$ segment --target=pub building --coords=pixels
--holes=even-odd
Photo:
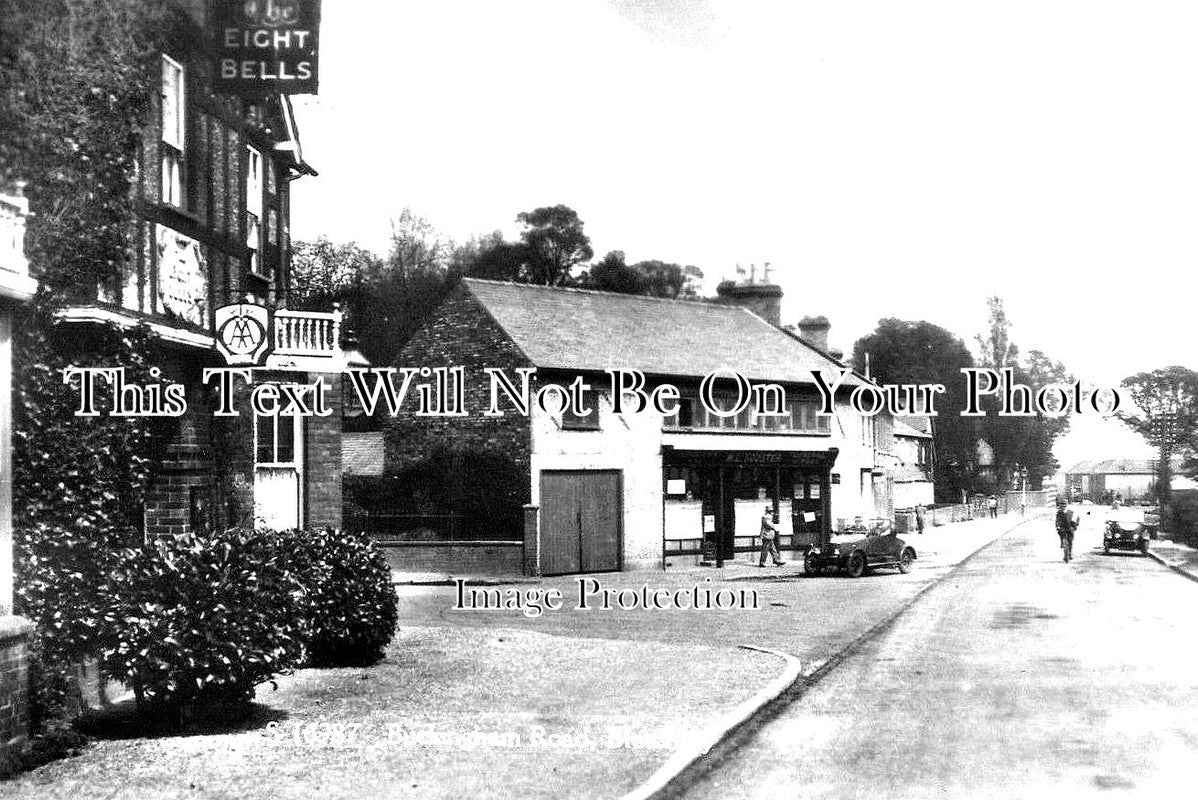
[[[854,520],[892,516],[893,418],[886,411],[869,417],[852,410],[846,394],[866,380],[852,372],[840,383],[833,415],[820,415],[813,369],[831,386],[845,367],[827,347],[828,320],[805,318],[794,331],[780,326],[781,289],[777,285],[749,282],[726,287],[716,302],[671,300],[594,291],[464,279],[402,350],[395,367],[464,367],[467,415],[429,418],[406,408],[386,423],[385,470],[392,474],[426,464],[440,452],[487,454],[486,464],[500,464],[522,514],[501,514],[460,537],[522,544],[522,569],[526,574],[553,575],[643,568],[658,569],[741,558],[759,546],[760,519],[767,503],[776,515],[782,549],[801,549]],[[580,375],[592,388],[585,395],[592,414],[546,411],[533,404],[530,415],[483,416],[489,402],[488,368],[535,368],[534,387],[552,383],[566,388]],[[733,369],[754,385],[775,384],[785,389],[785,407],[763,415],[751,405],[733,416],[717,415],[698,399],[704,376]],[[679,390],[678,412],[665,416],[652,410],[614,414],[608,369],[636,369],[646,376],[646,391],[666,382]],[[443,549],[440,564],[428,546],[421,553],[420,568],[491,570],[502,549]],[[496,475],[464,475],[450,511],[470,506],[473,495],[500,481]],[[712,404],[722,410],[736,407],[733,380],[717,380]],[[404,552],[396,549],[391,563],[403,571]]]
[[[133,246],[129,260],[99,285],[78,285],[57,316],[60,333],[85,354],[93,346],[97,326],[146,327],[160,346],[161,380],[186,386],[187,413],[175,420],[144,505],[144,532],[147,537],[178,535],[232,526],[282,528],[341,526],[341,417],[258,416],[245,411],[247,387],[238,384],[241,412],[234,418],[217,416],[213,384],[204,380],[204,370],[229,363],[218,347],[221,309],[245,303],[261,310],[262,355],[251,364],[255,383],[308,383],[320,376],[335,386],[348,363],[340,341],[340,311],[296,311],[289,308],[291,184],[298,179],[313,179],[317,172],[304,159],[290,97],[276,81],[235,95],[218,74],[220,14],[265,14],[266,4],[171,0],[161,33],[162,49],[151,58],[154,80],[147,99],[149,111],[138,142],[135,193],[137,214],[126,233]],[[274,58],[290,57],[291,51],[271,52]]]

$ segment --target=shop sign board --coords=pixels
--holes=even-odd
[[[215,46],[214,88],[217,93],[248,97],[284,94],[316,94],[318,85],[318,46],[320,15],[320,0],[214,0],[212,20]]]

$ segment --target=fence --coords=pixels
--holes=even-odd
[[[978,496],[969,502],[962,504],[936,506],[925,510],[926,525],[937,526],[986,517],[989,513],[989,498],[985,496]],[[1055,490],[1012,491],[997,495],[997,513],[1004,514],[1049,507],[1055,502],[1056,494]],[[896,510],[896,517],[913,514],[913,509]]]

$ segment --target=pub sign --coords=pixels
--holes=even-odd
[[[320,15],[320,0],[214,0],[213,22],[215,41],[214,86],[216,93],[250,97],[283,94],[316,94],[318,85],[318,42]]]

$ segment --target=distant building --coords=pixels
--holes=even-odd
[[[896,465],[891,468],[894,484],[894,505],[896,509],[912,509],[918,505],[930,506],[934,503],[933,462],[933,437],[930,416],[897,416],[894,425],[894,437]]]
[[[1085,461],[1077,463],[1066,472],[1066,489],[1072,495],[1100,502],[1107,493],[1117,494],[1124,500],[1154,499],[1159,462],[1155,459],[1109,459],[1096,461]],[[1170,485],[1174,489],[1189,489],[1198,488],[1198,483],[1178,474],[1183,460],[1175,457],[1171,463],[1173,478]]]

